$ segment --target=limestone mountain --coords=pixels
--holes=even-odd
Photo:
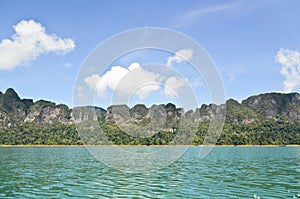
[[[4,93],[0,92],[0,144],[68,144],[105,144],[109,142],[113,144],[158,145],[171,143],[176,144],[202,144],[207,134],[211,119],[217,116],[216,113],[226,114],[223,130],[215,142],[219,144],[274,144],[278,145],[293,144],[300,144],[300,95],[296,93],[283,94],[279,93],[269,93],[252,96],[240,102],[233,99],[227,100],[225,104],[218,105],[214,104],[204,104],[194,110],[185,110],[177,107],[172,103],[147,106],[139,103],[131,108],[126,105],[112,105],[106,109],[93,106],[87,106],[70,108],[66,105],[43,100],[39,100],[35,102],[31,99],[21,99],[13,89],[9,88]]]
[[[176,125],[181,118],[187,118],[195,122],[209,122],[213,114],[213,110],[221,106],[226,107],[226,123],[230,124],[235,123],[250,123],[267,120],[282,120],[288,122],[296,122],[300,121],[300,94],[296,93],[283,94],[281,93],[269,93],[252,96],[244,100],[240,103],[233,99],[227,100],[225,105],[216,105],[212,104],[208,105],[203,104],[199,109],[185,111],[181,108],[177,108],[174,104],[169,103],[167,104],[153,105],[148,108],[142,104],[138,104],[131,108],[126,105],[112,105],[106,109],[92,106],[70,108],[66,105],[43,100],[35,102],[31,99],[21,99],[13,89],[9,88],[5,93],[0,92],[0,129],[6,128],[15,127],[24,123],[32,123],[39,126],[55,124],[55,123],[70,124],[77,122],[89,120],[105,122],[110,121],[122,126],[134,125],[145,126],[150,122],[155,123],[162,128],[170,128]]]

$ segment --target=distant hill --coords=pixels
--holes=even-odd
[[[300,93],[294,93],[285,94],[279,93],[269,93],[252,96],[244,100],[240,103],[233,99],[226,100],[226,104],[220,105],[203,105],[195,110],[184,110],[171,103],[167,104],[153,105],[149,108],[142,104],[138,104],[131,108],[125,105],[113,105],[105,109],[98,107],[91,106],[70,108],[66,105],[43,100],[35,102],[31,99],[21,99],[13,89],[9,88],[4,93],[0,92],[0,144],[82,144],[78,134],[75,129],[75,124],[87,122],[96,122],[108,131],[106,133],[113,143],[118,144],[166,144],[170,142],[179,128],[182,120],[188,121],[191,125],[195,125],[196,136],[192,144],[202,144],[207,128],[212,117],[214,117],[214,110],[219,107],[226,107],[226,118],[223,131],[216,144],[300,144]],[[118,138],[114,138],[111,133],[116,128]],[[101,142],[94,140],[93,144],[101,144]],[[186,143],[183,138],[178,142]]]

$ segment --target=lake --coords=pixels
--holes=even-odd
[[[0,198],[262,198],[300,198],[300,147],[214,147],[210,153],[204,158],[199,158],[199,151],[201,147],[197,146],[188,148],[187,152],[177,160],[166,167],[153,172],[137,174],[121,172],[115,169],[106,166],[94,158],[85,147],[0,147]]]

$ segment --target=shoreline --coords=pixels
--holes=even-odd
[[[199,147],[300,147],[300,145],[296,144],[278,145],[148,145],[150,146],[144,145],[10,145],[0,144],[0,147],[3,148],[7,148],[12,147],[10,148],[17,147],[58,147],[79,147],[104,146],[123,147],[150,147],[169,146],[180,146]]]

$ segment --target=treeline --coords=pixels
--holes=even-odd
[[[161,131],[148,136],[141,136],[138,132],[134,135],[124,132],[115,124],[111,122],[104,122],[100,124],[101,128],[97,128],[98,123],[86,123],[85,126],[76,126],[73,124],[63,124],[59,123],[42,126],[38,126],[31,123],[25,123],[17,127],[0,130],[0,144],[5,145],[74,145],[91,144],[98,145],[105,144],[128,145],[155,145],[178,144],[185,144],[202,145],[207,133],[209,127],[209,123],[201,123],[195,127],[193,124],[185,124],[173,129],[165,131]],[[217,136],[217,145],[275,145],[300,144],[300,122],[291,123],[282,121],[268,120],[263,122],[257,122],[248,124],[242,123],[224,124],[222,133]]]
[[[19,145],[79,145],[86,144],[147,145],[184,144],[192,144],[196,145],[207,144],[230,145],[264,145],[271,144],[275,145],[300,144],[300,93],[283,94],[279,93],[267,93],[249,97],[240,103],[233,99],[227,100],[225,104],[219,105],[212,104],[208,105],[203,104],[198,108],[186,112],[181,108],[177,108],[173,103],[154,105],[148,108],[143,104],[138,104],[131,108],[126,105],[112,105],[105,110],[101,108],[92,106],[69,108],[63,104],[57,105],[53,102],[42,100],[35,102],[31,99],[21,99],[13,89],[9,88],[5,93],[0,92],[0,144]],[[226,117],[222,132],[218,133],[209,124],[210,120],[216,117],[217,113],[221,113],[226,106]]]
[[[298,122],[292,123],[281,121],[268,120],[268,121],[259,122],[248,124],[239,123],[229,124],[224,124],[223,131],[218,140],[217,144],[221,145],[225,144],[236,145],[280,145],[295,144],[300,145],[300,123]]]
[[[43,126],[39,126],[32,123],[24,123],[17,127],[6,129],[0,129],[0,144],[5,145],[81,145],[82,143],[74,125],[67,125],[59,123],[51,125]]]

